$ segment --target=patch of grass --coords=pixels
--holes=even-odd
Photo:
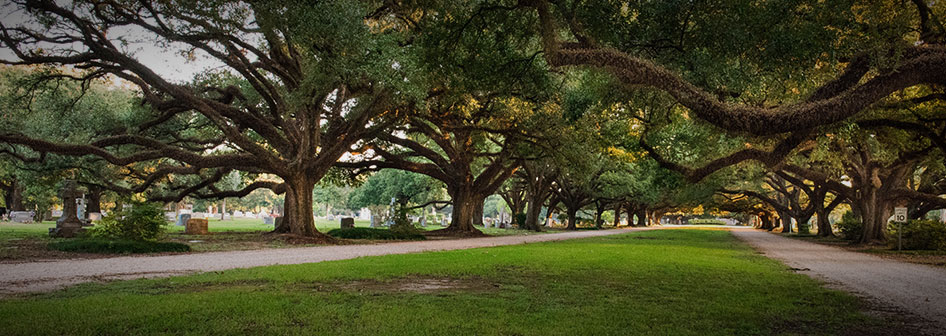
[[[49,243],[48,248],[56,250],[70,252],[123,254],[132,253],[148,253],[171,252],[186,252],[190,251],[190,247],[185,244],[170,242],[159,242],[120,240],[94,239],[70,239],[56,241]]]
[[[423,240],[427,239],[423,235],[416,233],[400,232],[387,229],[374,228],[354,227],[356,228],[335,229],[328,231],[327,234],[336,238],[355,239],[386,240]]]
[[[63,291],[0,300],[0,335],[67,334],[214,334],[463,335],[632,335],[639,334],[672,335],[867,334],[874,328],[887,328],[886,324],[860,313],[860,301],[849,295],[822,287],[820,283],[760,255],[725,231],[681,230],[646,231],[587,239],[453,251],[381,256],[318,263],[238,269],[190,276],[81,285]]]

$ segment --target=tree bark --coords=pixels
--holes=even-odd
[[[94,186],[88,186],[88,192],[86,195],[86,219],[89,213],[101,213],[101,205],[102,189],[98,187]]]
[[[797,233],[800,234],[810,234],[810,227],[809,223],[812,216],[808,215],[808,216],[799,217],[795,217],[797,229]]]
[[[286,186],[284,212],[281,222],[273,232],[276,233],[287,233],[300,236],[326,239],[333,240],[333,238],[318,231],[315,225],[314,217],[312,213],[313,199],[313,191],[316,181],[302,174],[299,176],[295,176],[291,178],[284,178]]]
[[[523,228],[528,230],[541,231],[541,226],[539,223],[539,219],[541,212],[542,206],[545,200],[540,200],[536,197],[533,197],[529,202],[526,215],[527,215],[525,223]]]
[[[648,219],[647,210],[643,208],[639,208],[636,213],[637,219],[636,226],[640,227],[644,227],[648,226]]]
[[[767,230],[767,231],[771,231],[775,229],[775,226],[772,219],[773,219],[771,214],[767,212],[762,212],[759,216],[761,224],[761,228]]]
[[[474,227],[484,227],[483,219],[485,196],[474,195],[472,199],[473,212],[472,223]]]
[[[858,204],[857,209],[859,210],[862,221],[863,229],[863,234],[859,242],[865,244],[882,243],[886,242],[887,238],[886,232],[887,220],[891,215],[889,200],[884,200],[877,188],[870,188],[862,194],[862,198],[856,201]]]
[[[825,237],[830,237],[834,236],[833,230],[830,223],[829,218],[830,213],[824,209],[818,211],[816,215],[817,224],[818,236]]]
[[[786,213],[780,211],[778,214],[779,220],[781,223],[782,230],[780,231],[783,233],[789,233],[793,232],[792,227],[791,221],[791,217]]]
[[[221,221],[225,220],[226,206],[226,199],[224,198],[225,199],[221,199],[220,210],[220,216]]]
[[[602,227],[603,223],[603,219],[601,218],[605,210],[605,206],[602,204],[598,203],[597,205],[596,203],[596,210],[594,220],[594,226],[599,229]]]
[[[566,206],[567,221],[568,221],[566,228],[568,230],[573,230],[577,229],[577,213],[579,209],[575,207],[571,206]]]
[[[620,224],[622,206],[620,202],[615,204],[614,215],[614,219],[613,221],[614,227],[618,227]]]
[[[4,193],[4,200],[8,211],[25,211],[25,207],[23,203],[23,198],[22,196],[23,188],[18,182],[15,178],[10,181],[9,185],[5,188]]]

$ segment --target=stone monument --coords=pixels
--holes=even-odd
[[[64,180],[63,189],[60,194],[63,204],[63,216],[59,218],[56,223],[56,228],[49,228],[49,235],[53,237],[63,237],[68,238],[75,237],[82,229],[82,222],[77,215],[77,199],[83,194],[76,189],[76,180]]]
[[[193,218],[187,220],[185,226],[185,234],[196,235],[204,235],[208,234],[208,219],[201,219]]]
[[[188,220],[192,219],[192,214],[191,214],[184,213],[180,214],[176,223],[176,226],[185,226]]]
[[[353,228],[354,226],[354,218],[350,217],[342,217],[340,220],[340,228],[344,229],[345,228]]]

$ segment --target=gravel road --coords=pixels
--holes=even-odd
[[[905,310],[930,321],[937,326],[932,332],[939,334],[946,332],[946,269],[886,259],[865,253],[851,252],[840,248],[797,240],[758,230],[732,230],[733,234],[751,245],[768,257],[779,260],[802,273],[827,282],[832,286]]]
[[[138,257],[130,256],[99,259],[81,259],[13,264],[0,264],[0,294],[49,291],[84,282],[160,277],[212,271],[273,265],[310,263],[333,260],[353,259],[359,257],[476,248],[613,235],[651,228],[632,228],[611,230],[587,231],[521,236],[509,236],[448,240],[439,240],[356,245],[344,245],[202,253],[164,256]]]

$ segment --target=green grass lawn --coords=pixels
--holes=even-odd
[[[299,246],[281,240],[264,237],[261,233],[271,231],[273,226],[263,224],[263,220],[254,218],[236,218],[222,222],[217,218],[209,218],[208,228],[212,235],[185,235],[183,226],[167,225],[167,236],[162,241],[182,243],[190,245],[193,252],[202,252],[267,248],[278,248]],[[72,257],[69,252],[54,252],[47,249],[46,244],[60,240],[48,237],[48,229],[56,226],[54,222],[49,221],[41,223],[25,224],[7,222],[0,222],[0,260],[51,259]],[[539,232],[512,229],[480,228],[486,234],[495,236],[504,235],[529,235],[562,231],[553,229]],[[337,220],[316,219],[316,226],[323,233],[340,226]],[[371,222],[357,219],[354,224],[359,227],[369,227]],[[439,225],[430,225],[421,229],[432,230],[443,228]]]
[[[229,334],[454,335],[623,335],[646,334],[673,335],[793,334],[853,334],[886,324],[860,314],[861,303],[852,296],[823,288],[811,278],[790,272],[786,266],[759,255],[725,231],[699,230],[661,230],[569,241],[453,251],[362,258],[313,264],[261,267],[170,278],[83,285],[62,291],[0,300],[0,335],[68,334]]]

